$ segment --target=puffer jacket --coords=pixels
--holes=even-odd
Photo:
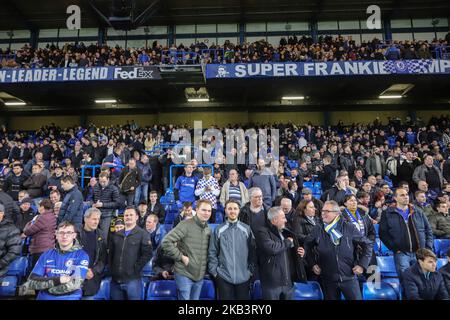
[[[382,213],[381,217],[379,230],[380,238],[387,248],[394,252],[400,251],[403,252],[415,252],[420,248],[427,248],[433,251],[433,233],[428,221],[422,210],[415,206],[409,205],[410,215],[407,224],[401,214],[397,212],[397,207],[391,207]]]
[[[4,192],[0,190],[0,204],[2,204],[5,208],[5,213],[4,220],[8,220],[12,222],[14,221],[14,217],[20,214],[20,209],[16,202],[15,202],[11,196]]]
[[[101,211],[101,218],[108,218],[113,216],[114,211],[120,207],[121,202],[120,198],[120,194],[118,188],[110,182],[106,187],[102,187],[100,184],[96,184],[94,188],[94,192],[93,201],[95,203],[99,201],[104,205],[98,209]]]
[[[30,253],[34,254],[37,253],[41,253],[54,248],[55,246],[55,238],[56,222],[57,218],[52,210],[48,210],[43,213],[37,216],[25,226],[24,230],[24,234],[32,237],[31,242],[29,248]]]
[[[208,250],[211,234],[211,230],[207,223],[202,223],[196,215],[192,218],[181,222],[165,236],[161,244],[162,249],[170,259],[171,257],[175,262],[175,273],[185,276],[194,281],[198,281],[204,278],[207,266]],[[181,259],[182,255],[189,257],[189,262],[187,266],[184,265]]]
[[[3,219],[0,223],[0,277],[7,273],[10,263],[20,255],[21,251],[21,241],[20,232],[18,229],[11,221]]]
[[[227,282],[233,284],[240,284],[248,281],[254,272],[256,255],[255,239],[249,226],[239,221],[232,223],[227,221],[216,228],[211,237],[210,242],[208,256],[208,271],[215,277],[219,276]]]
[[[449,300],[450,298],[449,294],[446,289],[445,284],[442,273],[438,272],[431,272],[428,279],[426,279],[424,274],[417,261],[415,264],[408,269],[403,273],[403,284],[407,301],[408,300]]]

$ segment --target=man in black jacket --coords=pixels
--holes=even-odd
[[[422,210],[416,206],[410,205],[408,192],[402,188],[396,188],[395,195],[396,206],[388,208],[381,216],[379,231],[381,241],[385,244],[388,249],[394,252],[394,258],[396,269],[401,282],[402,280],[402,273],[416,262],[416,258],[415,253],[418,249],[423,248],[433,249],[433,235],[432,230],[426,217]]]
[[[348,187],[349,187],[349,179],[348,175],[339,175],[336,180],[336,184],[322,195],[321,200],[323,202],[331,200],[336,201],[339,205],[343,205],[344,200],[346,196],[352,194],[352,193]]]
[[[148,212],[157,215],[160,223],[164,223],[165,217],[165,211],[164,206],[159,203],[158,200],[158,196],[156,191],[151,191],[150,194],[148,206]]]
[[[141,184],[142,178],[142,174],[141,170],[137,167],[136,160],[133,158],[128,161],[128,165],[122,170],[120,175],[119,180],[120,191],[126,196],[126,201],[128,207],[134,204],[136,190]]]
[[[118,188],[110,182],[108,173],[102,172],[99,176],[99,183],[95,185],[94,190],[93,203],[92,207],[99,209],[101,212],[101,219],[99,227],[103,234],[105,241],[107,241],[111,223],[112,218],[115,210],[119,208],[120,204],[120,197]]]
[[[1,186],[0,187],[0,202],[4,207],[4,211],[5,215],[4,219],[12,222],[14,221],[14,217],[18,215],[20,213],[20,209],[16,202],[15,202],[11,196],[4,192]]]
[[[111,300],[141,300],[141,293],[142,289],[141,280],[141,272],[146,263],[150,261],[152,253],[152,247],[149,233],[137,226],[138,215],[134,207],[126,207],[124,214],[124,218],[125,226],[124,230],[112,234],[109,244],[109,267],[112,273],[111,290]]]
[[[319,169],[323,169],[318,171],[319,179],[321,183],[322,191],[326,191],[333,187],[335,183],[336,179],[336,168],[332,163],[332,159],[330,155],[326,155],[323,159],[323,168],[319,167]]]
[[[284,213],[281,207],[273,207],[269,209],[267,216],[268,220],[266,226],[258,229],[255,234],[257,249],[259,260],[259,268],[262,291],[262,296],[264,300],[289,300],[292,298],[294,281],[305,281],[305,279],[299,279],[299,273],[304,275],[304,270],[297,270],[296,260],[294,255],[296,254],[303,258],[305,252],[303,248],[295,246],[293,234],[287,236],[283,231],[287,221]]]
[[[357,276],[362,274],[368,268],[370,259],[372,255],[373,243],[359,232],[354,225],[348,222],[340,216],[340,209],[338,203],[334,201],[326,201],[323,207],[322,212],[323,225],[321,224],[315,226],[305,240],[306,256],[309,264],[316,275],[321,275],[326,300],[341,300],[341,292],[347,300],[361,300],[362,298]],[[357,255],[358,246],[362,249],[362,253]]]
[[[10,263],[20,255],[21,251],[21,239],[19,231],[10,220],[5,219],[5,207],[0,203],[0,277],[7,273]]]
[[[14,163],[13,166],[12,174],[10,174],[7,178],[5,182],[5,186],[4,188],[11,197],[16,201],[18,200],[18,194],[20,190],[24,189],[23,185],[24,181],[28,179],[28,175],[26,175],[23,171],[23,166],[19,163]]]
[[[89,208],[84,215],[84,228],[79,233],[79,241],[82,246],[84,251],[89,255],[89,264],[86,279],[83,284],[83,299],[88,299],[96,294],[99,290],[104,269],[107,257],[107,248],[106,241],[103,237],[102,233],[98,228],[102,211],[96,208]]]
[[[405,290],[406,300],[450,300],[450,297],[446,289],[444,280],[442,274],[436,271],[436,263],[437,259],[435,254],[430,250],[423,248],[418,250],[416,254],[417,262],[403,273],[403,285]]]

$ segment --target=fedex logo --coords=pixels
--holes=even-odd
[[[153,74],[153,70],[146,70],[142,67],[128,67],[126,68],[115,68],[114,73],[114,79],[128,80],[139,79],[152,79],[153,77],[152,72]]]

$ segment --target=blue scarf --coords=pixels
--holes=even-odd
[[[353,225],[354,225],[363,237],[365,234],[365,228],[364,223],[359,213],[358,208],[355,213],[356,217],[356,220],[355,218],[351,212],[347,209],[345,209],[345,211]]]
[[[332,241],[336,246],[339,245],[340,241],[340,237],[341,239],[343,235],[342,234],[338,229],[337,231],[337,223],[339,222],[340,218],[340,216],[337,216],[334,221],[329,224],[324,223],[325,227],[325,231],[329,234]]]

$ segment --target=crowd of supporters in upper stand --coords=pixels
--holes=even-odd
[[[329,61],[380,60],[425,59],[441,58],[442,53],[447,53],[450,40],[450,30],[444,39],[435,39],[431,41],[396,41],[384,42],[376,38],[370,41],[357,45],[351,36],[320,36],[318,42],[314,43],[313,38],[306,36],[293,36],[281,39],[279,44],[271,44],[264,40],[257,41],[252,43],[234,44],[227,40],[224,44],[214,44],[208,45],[203,42],[192,44],[183,43],[177,45],[164,46],[155,41],[147,47],[134,48],[112,47],[94,44],[86,45],[82,42],[75,44],[67,43],[61,47],[49,43],[45,48],[36,49],[26,46],[18,50],[0,49],[0,67],[17,68],[37,68],[113,66],[150,65],[164,65],[212,63],[288,62]]]

